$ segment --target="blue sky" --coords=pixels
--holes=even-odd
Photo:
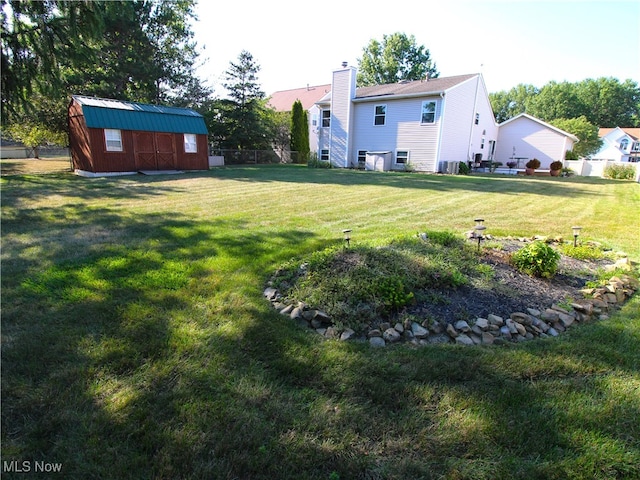
[[[298,0],[245,0],[241,2],[200,0],[196,10],[199,20],[194,26],[195,39],[203,49],[199,74],[222,97],[226,92],[220,83],[224,73],[243,50],[249,51],[260,66],[259,82],[267,95],[279,90],[330,83],[332,71],[345,61],[354,66],[371,39],[382,40],[383,35],[399,32],[415,36],[416,42],[429,50],[441,76],[482,72],[489,92],[508,90],[522,82],[540,87],[551,81],[577,82],[588,78],[609,77],[640,82],[640,1],[514,0],[456,0],[388,1],[375,4],[370,0],[326,0],[319,2],[302,2]]]

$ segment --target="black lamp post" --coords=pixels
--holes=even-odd
[[[484,233],[482,233],[486,230],[486,226],[483,225],[484,219],[480,218],[476,218],[475,220],[476,224],[474,227],[475,237],[477,238],[478,244],[478,254],[480,251],[480,247],[481,241],[484,237]]]
[[[580,231],[582,227],[577,226],[573,226],[572,229],[573,234],[574,238],[574,247],[578,246],[577,245],[577,240],[580,233]]]

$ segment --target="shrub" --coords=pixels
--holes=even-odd
[[[511,257],[511,263],[520,271],[527,274],[538,277],[551,278],[556,272],[561,255],[543,241],[535,241],[515,252]]]
[[[605,168],[604,173],[604,178],[616,179],[633,180],[635,176],[636,170],[635,165],[620,165],[612,164],[614,165],[609,165]]]
[[[561,170],[563,167],[563,163],[560,161],[555,161],[550,164],[550,170]]]
[[[541,163],[540,162],[537,158],[533,158],[527,162],[525,166],[530,169],[535,169],[539,168]]]
[[[565,154],[565,159],[568,160],[578,160],[579,158],[580,157],[576,153],[571,150],[567,150]]]
[[[414,297],[413,292],[407,292],[401,278],[394,276],[392,277],[384,277],[379,280],[376,293],[380,296],[384,305],[391,311],[396,311],[412,302]]]
[[[458,173],[462,175],[468,175],[470,172],[470,168],[466,162],[462,162],[459,164],[459,168]]]
[[[599,248],[595,246],[587,244],[585,245],[578,245],[574,247],[573,244],[565,244],[560,247],[563,254],[567,256],[581,260],[596,260],[604,258],[604,252]]]

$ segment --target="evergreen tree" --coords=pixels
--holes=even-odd
[[[296,100],[293,105],[291,115],[291,150],[298,153],[298,161],[303,162],[307,161],[310,152],[309,141],[308,118],[306,113],[303,108],[302,103],[298,100]]]
[[[239,55],[237,63],[230,62],[230,67],[225,73],[225,82],[223,86],[228,90],[230,99],[221,101],[219,106],[225,114],[225,131],[222,136],[222,144],[229,148],[241,150],[246,149],[265,149],[270,148],[273,132],[269,111],[266,105],[265,95],[258,82],[258,74],[260,67],[249,52],[243,50]]]

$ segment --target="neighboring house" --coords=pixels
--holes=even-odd
[[[356,68],[344,65],[341,69],[334,71],[331,92],[317,103],[321,111],[318,135],[318,155],[321,160],[327,160],[337,167],[358,167],[379,170],[398,170],[411,169],[425,172],[452,171],[450,166],[460,163],[492,159],[498,135],[498,128],[493,114],[484,82],[480,74],[473,74],[356,88]]]
[[[207,130],[203,117],[194,110],[80,96],[73,96],[68,109],[70,149],[74,171],[80,175],[130,174],[142,171],[187,170],[208,170]]]
[[[330,91],[331,85],[326,83],[325,85],[309,86],[302,88],[279,91],[273,93],[268,100],[268,105],[280,112],[292,112],[292,107],[296,100],[300,101],[304,110],[307,111],[309,126],[309,135],[310,151],[314,152],[318,150],[317,140],[318,136],[317,134],[318,124],[320,120],[320,111],[316,103]]]
[[[525,113],[522,113],[504,122],[499,125],[498,143],[495,154],[495,161],[506,165],[507,162],[514,161],[518,162],[517,168],[523,168],[529,159],[536,158],[541,162],[540,169],[549,169],[550,163],[557,160],[563,161],[567,150],[572,150],[574,143],[578,142],[578,138],[571,134],[566,132]]]
[[[592,160],[603,160],[621,162],[636,162],[640,161],[640,128],[624,128],[617,127],[613,128],[599,128],[599,137],[602,141],[602,145],[599,151],[590,156]]]

